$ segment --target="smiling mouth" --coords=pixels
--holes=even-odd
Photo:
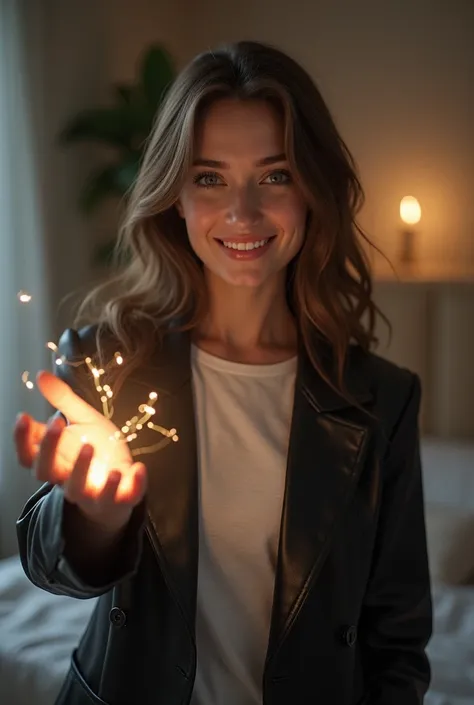
[[[277,236],[271,236],[271,237],[259,240],[249,241],[245,242],[232,240],[227,240],[217,239],[220,245],[228,249],[240,251],[249,251],[257,249],[263,247],[273,240]]]

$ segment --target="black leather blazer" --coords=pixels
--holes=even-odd
[[[432,628],[432,609],[427,557],[417,421],[420,399],[419,379],[413,374],[354,346],[346,370],[346,385],[358,404],[351,404],[332,390],[314,370],[303,352],[299,355],[271,625],[263,681],[263,705],[420,705],[430,682],[430,669],[425,650]],[[150,475],[146,501],[136,509],[123,542],[119,564],[107,585],[89,585],[65,559],[61,527],[63,502],[62,489],[45,484],[27,503],[17,523],[20,552],[25,572],[33,583],[50,592],[84,598],[101,596],[76,651],[56,705],[184,705],[190,702],[196,669],[195,622],[198,545],[197,459],[188,335],[171,334],[161,351],[128,380],[120,393],[114,419],[120,425],[152,389],[160,392],[158,424],[179,429],[180,441],[144,458]],[[60,342],[60,352],[73,360],[95,353],[93,327],[79,331],[66,330]],[[94,404],[75,369],[63,366],[66,380]]]

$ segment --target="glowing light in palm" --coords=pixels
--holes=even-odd
[[[88,486],[91,490],[98,491],[104,486],[110,469],[119,469],[123,474],[117,494],[126,496],[134,477],[126,472],[134,462],[134,457],[144,454],[156,452],[172,441],[178,441],[176,429],[167,429],[153,422],[152,417],[156,414],[155,405],[159,395],[155,392],[151,392],[146,402],[138,406],[138,414],[133,416],[119,429],[112,419],[114,412],[113,403],[114,393],[111,385],[106,382],[106,372],[103,368],[96,366],[90,357],[77,361],[70,361],[64,356],[60,356],[56,344],[49,341],[46,346],[56,354],[55,365],[68,365],[74,367],[87,366],[102,406],[102,414],[80,397],[63,381],[49,372],[40,372],[37,377],[38,388],[47,401],[64,415],[68,421],[68,425],[62,433],[57,452],[59,471],[64,473],[64,478],[69,473],[82,446],[86,443],[93,446],[94,454],[87,480]],[[152,445],[131,449],[128,444],[137,438],[145,426],[160,435],[161,439]],[[23,371],[22,381],[29,390],[34,389],[34,384],[29,378],[29,371]],[[21,303],[30,303],[32,296],[23,290],[16,296]],[[116,352],[110,364],[123,365],[124,359],[120,352]]]

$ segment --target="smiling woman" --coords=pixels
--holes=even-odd
[[[72,663],[56,705],[125,705],[281,705],[316,702],[338,705],[421,705],[431,677],[425,650],[431,631],[431,603],[418,440],[419,378],[374,355],[371,349],[376,308],[356,217],[363,195],[351,157],[319,92],[303,68],[277,49],[253,42],[242,42],[197,56],[171,86],[149,141],[118,245],[132,256],[113,282],[116,293],[98,290],[85,303],[84,314],[99,295],[106,294],[91,327],[65,333],[58,352],[68,359],[86,355],[105,359],[117,348],[125,354],[114,392],[114,410],[125,427],[144,386],[158,390],[158,423],[178,428],[180,441],[146,457],[123,502],[118,491],[121,473],[111,467],[103,493],[91,495],[87,483],[92,453],[71,459],[61,482],[55,481],[62,426],[46,428],[36,456],[32,450],[33,424],[26,419],[15,431],[19,456],[30,459],[47,484],[28,503],[18,523],[22,562],[32,581],[49,591],[100,599]],[[84,389],[72,368],[62,365],[58,371],[76,390]],[[101,420],[81,404],[82,419],[73,419],[79,439],[85,419]]]
[[[250,361],[248,347],[256,344],[260,323],[249,318],[256,305],[249,302],[258,296],[264,309],[274,297],[286,312],[279,326],[295,351],[294,317],[298,320],[299,335],[313,363],[325,380],[345,394],[343,374],[345,356],[352,341],[367,350],[373,342],[377,308],[372,299],[372,284],[361,241],[367,238],[355,220],[364,198],[355,165],[316,86],[300,66],[281,53],[252,42],[240,42],[217,56],[207,52],[197,57],[174,83],[159,115],[130,202],[117,247],[117,261],[121,261],[123,252],[131,252],[132,262],[117,279],[94,291],[84,302],[77,321],[91,320],[114,332],[128,356],[117,383],[148,356],[170,321],[201,336],[207,324],[210,301],[229,297],[229,287],[240,286],[238,297],[231,295],[234,320],[246,311],[247,342],[234,340],[231,332],[226,333],[233,356]],[[329,374],[313,341],[316,330],[331,343],[334,354],[334,374]],[[282,355],[288,355],[288,344],[273,339],[282,346]],[[119,294],[108,295],[108,285],[118,290]],[[211,331],[207,331],[208,338],[223,337]],[[261,62],[259,71],[251,62]],[[211,287],[218,296],[208,295]]]
[[[283,291],[286,267],[297,254],[303,243],[307,217],[307,206],[303,195],[291,176],[291,170],[285,155],[284,125],[280,115],[271,104],[263,100],[241,101],[237,99],[222,99],[215,102],[201,114],[197,129],[194,148],[197,155],[176,205],[180,214],[185,220],[191,246],[204,266],[207,283],[217,297],[231,286],[255,287],[261,292],[264,287],[268,302],[275,299],[278,290]],[[248,309],[249,297],[255,297],[255,292],[244,289],[238,293],[243,310]],[[201,166],[212,167],[214,171],[200,172]]]

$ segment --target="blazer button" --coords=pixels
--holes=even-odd
[[[109,620],[112,625],[118,628],[123,627],[126,623],[126,616],[125,612],[121,609],[117,607],[113,607],[109,614]]]
[[[344,628],[342,634],[342,639],[344,644],[349,647],[353,647],[357,640],[357,628],[355,625],[351,625]]]

